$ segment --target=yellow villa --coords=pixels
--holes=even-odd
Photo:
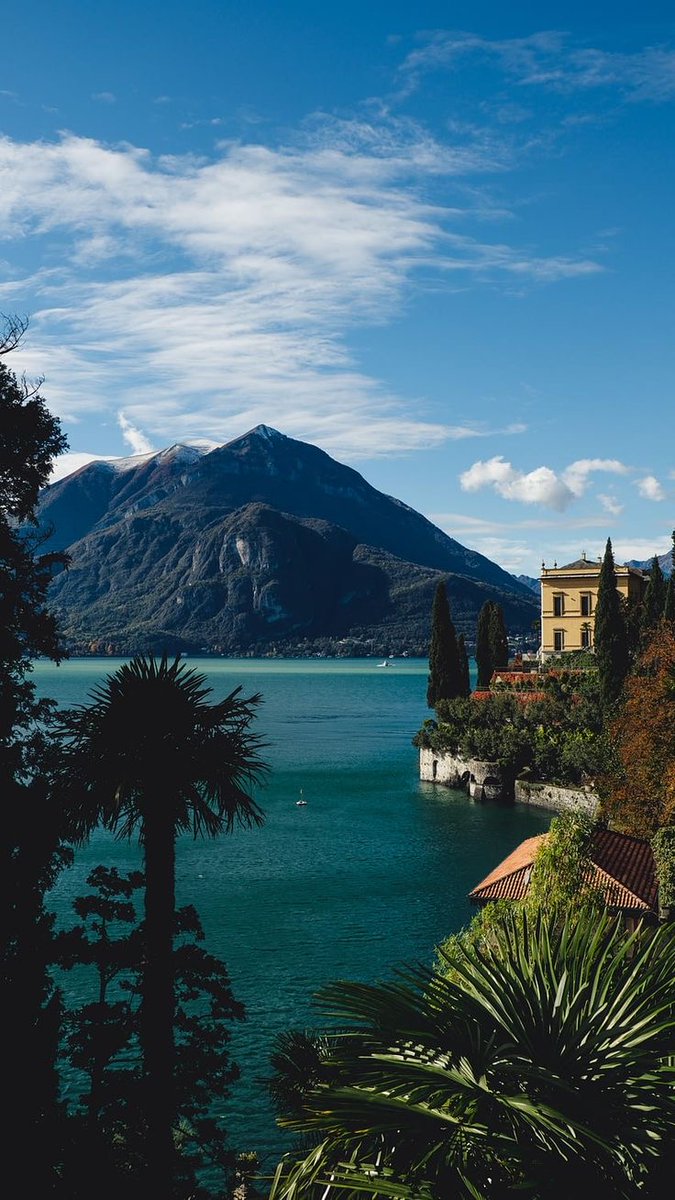
[[[541,588],[541,642],[540,657],[544,659],[555,654],[592,649],[594,624],[601,560],[589,560],[583,552],[581,558],[564,566],[547,568],[542,561]],[[625,600],[642,597],[647,580],[642,571],[632,567],[616,565],[615,570],[618,591]]]

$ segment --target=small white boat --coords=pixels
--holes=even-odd
[[[299,798],[296,802],[296,806],[306,806],[308,802],[304,798],[303,791],[304,790],[300,789],[300,794]]]
[[[377,666],[381,667],[385,667],[385,668],[390,666],[390,663],[388,659],[386,659]]]

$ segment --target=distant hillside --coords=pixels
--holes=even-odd
[[[669,551],[664,554],[657,557],[664,576],[669,577],[672,572],[672,551]],[[630,567],[635,567],[647,571],[651,570],[653,557],[645,560],[631,560],[626,564]]]
[[[530,589],[483,556],[462,546],[405,504],[374,489],[357,473],[313,446],[289,438],[263,425],[210,452],[183,445],[135,459],[91,463],[45,490],[39,512],[44,525],[53,529],[50,547],[69,550],[73,565],[53,580],[50,602],[70,643],[80,651],[99,643],[129,652],[145,648],[233,653],[314,651],[366,653],[427,652],[432,597],[439,578],[446,578],[457,627],[472,639],[478,610],[486,598],[502,602],[510,632],[529,633],[538,608]]]
[[[519,582],[532,591],[539,595],[540,591],[540,580],[523,574],[514,577],[519,581]]]

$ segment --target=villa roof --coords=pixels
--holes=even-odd
[[[547,575],[555,571],[559,572],[580,570],[591,571],[599,574],[602,565],[601,560],[595,560],[582,557],[569,563],[552,568],[545,568],[545,574]],[[631,574],[641,576],[645,574],[642,569],[625,564],[615,563],[615,571],[627,571]]]
[[[588,874],[588,882],[600,888],[608,908],[617,911],[630,911],[637,915],[655,913],[657,909],[657,881],[654,861],[650,842],[611,830],[602,829],[594,831],[590,853],[591,864]],[[469,898],[478,903],[496,900],[523,900],[527,895],[534,859],[540,846],[548,835],[542,834],[525,840],[469,893]]]
[[[593,568],[599,571],[601,565],[599,561],[589,560],[583,557],[558,568],[561,570],[569,570]]]

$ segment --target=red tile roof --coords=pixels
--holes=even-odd
[[[658,887],[652,850],[648,841],[610,830],[602,829],[594,832],[590,854],[591,862],[588,881],[601,889],[607,908],[644,914],[656,912]],[[469,899],[480,903],[498,899],[523,900],[527,894],[533,862],[540,845],[548,835],[544,834],[528,839],[522,843],[470,892]]]

